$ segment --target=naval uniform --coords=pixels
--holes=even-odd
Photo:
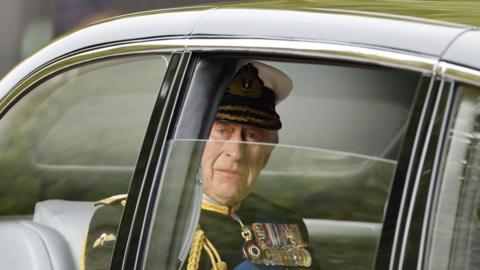
[[[239,206],[231,208],[213,203],[204,199],[202,203],[202,210],[199,224],[199,228],[219,255],[219,259],[225,263],[224,268],[237,270],[248,269],[318,269],[316,262],[312,261],[308,244],[308,234],[305,225],[301,219],[292,212],[257,195],[251,193]],[[215,269],[208,253],[203,250],[198,265],[186,269]],[[287,231],[296,235],[295,241],[289,241]],[[251,239],[247,240],[244,234],[245,230],[250,231]],[[274,257],[266,252],[274,253]]]
[[[251,270],[260,269],[319,269],[315,259],[310,257],[310,250],[308,246],[308,235],[305,225],[301,219],[292,212],[277,205],[255,194],[250,194],[240,205],[230,208],[209,202],[205,200],[202,203],[202,210],[198,227],[202,232],[214,251],[218,253],[218,260],[224,263],[224,268],[216,268],[219,269]],[[88,232],[84,240],[84,247],[81,262],[81,270],[109,269],[120,218],[126,201],[126,195],[117,195],[97,202],[98,207],[95,212],[90,223]],[[301,263],[305,264],[305,256],[309,257],[310,264],[301,266],[292,261],[292,242],[287,240],[288,234],[279,232],[287,230],[293,227],[293,232],[296,236],[297,246],[301,246],[303,250],[299,255],[304,257]],[[214,269],[212,260],[204,249],[199,249],[199,261],[193,268],[188,265],[191,258],[184,264],[186,269]],[[260,244],[259,237],[263,231],[267,245],[277,255],[269,260],[266,259],[265,245]],[[246,242],[244,231],[246,227],[251,233],[251,240]],[[279,258],[275,249],[275,244],[283,252]],[[192,244],[191,255],[194,244]],[[255,254],[261,255],[251,257]]]

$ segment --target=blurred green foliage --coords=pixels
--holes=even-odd
[[[462,24],[480,26],[480,1],[476,0],[463,0],[459,1],[445,0],[372,0],[368,1],[348,0],[295,0],[291,1],[285,0],[279,0],[275,1],[264,1],[245,3],[227,4],[233,7],[246,7],[246,6],[262,8],[283,8],[287,7],[291,9],[298,10],[332,9],[337,10],[349,10],[365,12],[384,13],[403,16],[410,16]]]
[[[51,199],[79,200],[94,201],[110,196],[127,192],[128,188],[152,109],[156,100],[168,61],[165,56],[150,56],[118,58],[72,69],[57,75],[40,84],[10,109],[0,122],[0,185],[0,216],[28,215],[33,213],[36,202]]]

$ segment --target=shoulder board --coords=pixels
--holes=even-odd
[[[115,195],[98,201],[94,204],[95,206],[102,205],[111,205],[120,204],[123,206],[125,206],[127,197],[127,194],[118,194],[120,195]]]

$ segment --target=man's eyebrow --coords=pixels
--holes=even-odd
[[[227,125],[231,125],[233,124],[229,122],[224,120],[217,120],[214,122],[214,126],[216,124]]]

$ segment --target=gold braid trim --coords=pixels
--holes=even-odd
[[[229,209],[227,206],[210,203],[206,201],[202,201],[201,209],[204,210],[221,214],[227,216],[229,213]]]
[[[197,228],[195,233],[194,236],[192,244],[190,249],[188,262],[187,266],[187,270],[194,270],[198,269],[199,262],[200,260],[201,250],[203,245],[204,237],[204,231],[199,228]]]
[[[216,259],[213,254],[211,249],[204,243],[203,247],[207,253],[209,257],[212,264],[212,269],[215,270],[219,270],[216,263]]]
[[[84,270],[87,268],[85,268],[86,250],[87,247],[86,247],[88,235],[88,228],[87,230],[84,234],[82,246],[82,251],[80,257],[80,270]]]
[[[213,267],[214,270],[227,270],[227,264],[223,261],[222,261],[220,256],[218,252],[211,242],[209,240],[207,237],[204,237],[204,248],[209,254]],[[211,255],[213,252],[213,258],[212,255]]]
[[[217,213],[228,216],[230,212],[236,212],[240,207],[240,203],[237,204],[230,208],[228,206],[211,203],[205,200],[202,201],[201,209],[204,210]]]
[[[268,120],[264,120],[248,116],[235,116],[224,113],[217,113],[217,117],[221,119],[231,120],[232,121],[249,122],[249,121],[261,124],[265,124],[270,125],[274,124],[279,123],[279,119]]]
[[[264,112],[264,111],[253,109],[245,106],[233,105],[225,105],[219,107],[218,111],[239,111],[253,113],[261,116],[268,117],[272,118],[272,114]]]
[[[213,267],[212,270],[227,270],[227,264],[223,261],[222,261],[220,256],[218,252],[211,242],[208,239],[205,235],[203,229],[197,228],[194,236],[192,244],[190,249],[188,262],[187,265],[187,270],[198,270],[199,266],[202,248],[206,251],[209,257]]]

